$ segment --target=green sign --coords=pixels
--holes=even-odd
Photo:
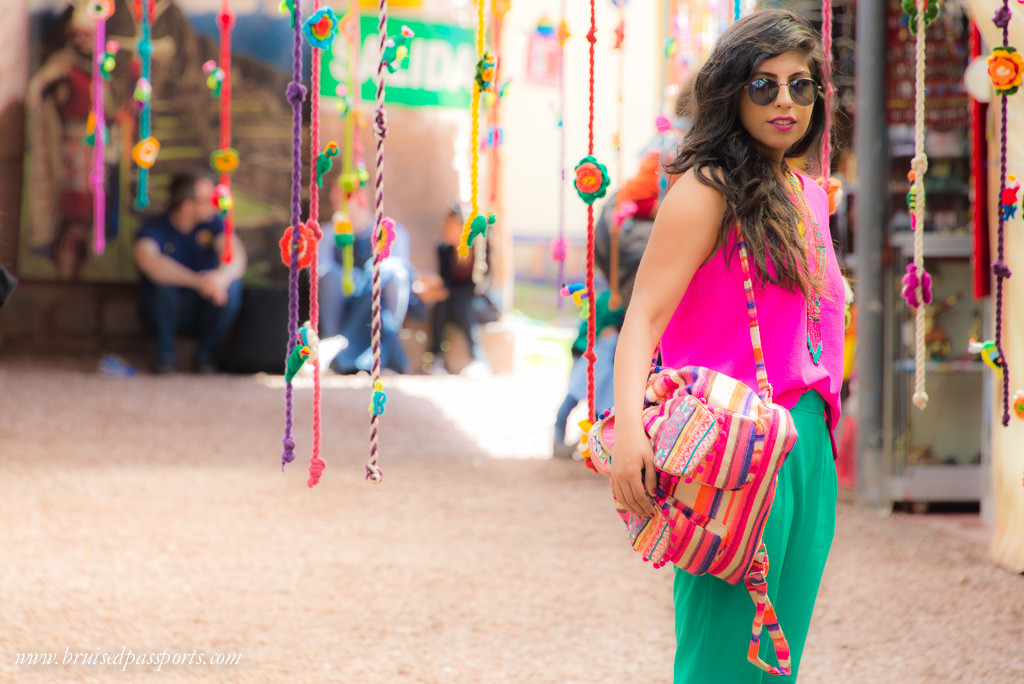
[[[441,24],[433,24],[401,19],[388,19],[388,36],[400,35],[402,26],[407,26],[415,33],[409,43],[409,54],[394,74],[384,70],[386,103],[415,107],[433,106],[452,108],[469,108],[476,61],[474,33],[471,29]],[[373,102],[376,96],[376,77],[380,54],[376,16],[365,15],[360,17],[362,41],[357,71],[357,81],[362,100]],[[339,87],[347,83],[349,66],[348,45],[340,35],[333,43],[330,51],[323,52],[320,95],[324,97],[336,97],[340,95]]]

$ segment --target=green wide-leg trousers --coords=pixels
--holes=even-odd
[[[787,684],[795,682],[819,586],[834,534],[837,490],[836,472],[825,414],[826,406],[820,394],[808,390],[791,411],[799,436],[794,448],[780,470],[774,502],[763,535],[769,559],[768,594],[791,650],[792,672],[790,676],[769,675],[746,660],[755,607],[744,585],[731,585],[710,575],[694,576],[676,569],[674,587],[677,648],[674,665],[674,684]],[[770,665],[778,664],[766,629],[761,633],[760,656]]]

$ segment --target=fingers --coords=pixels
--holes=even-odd
[[[643,473],[644,485],[646,492],[650,497],[654,497],[656,494],[657,480],[657,472],[653,464],[649,462],[644,465]]]
[[[643,517],[650,517],[655,514],[655,510],[644,487],[644,481],[640,472],[635,472],[632,477],[620,479],[612,478],[611,482],[614,497],[621,505],[633,514]]]

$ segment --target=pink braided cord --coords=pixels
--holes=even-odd
[[[319,223],[319,188],[317,182],[317,159],[320,148],[320,111],[321,49],[314,46],[311,50],[311,113],[310,156],[310,206],[308,224],[313,231],[312,258],[310,269],[310,327],[313,334],[318,334],[319,328],[318,273],[318,248],[322,233]],[[319,352],[313,360],[314,377],[312,417],[313,441],[308,474],[307,486],[311,488],[317,484],[326,465],[320,455],[321,449],[321,385]],[[313,14],[320,10],[321,0],[313,0]]]
[[[596,422],[595,397],[595,366],[596,356],[594,350],[596,331],[596,298],[594,288],[594,256],[595,240],[594,231],[595,227],[593,203],[588,203],[587,214],[587,230],[586,286],[589,300],[587,330],[587,344],[584,356],[587,360],[587,387],[588,417],[591,422]],[[595,61],[596,19],[595,0],[590,0],[590,29],[587,37],[589,44],[589,97],[588,120],[588,155],[592,156],[594,147],[595,80]]]
[[[831,0],[822,0],[822,46],[824,57],[822,72],[822,86],[824,90],[824,108],[825,130],[822,138],[820,163],[821,169],[822,187],[827,190],[830,175],[831,157],[831,130],[834,89],[832,74],[833,61],[832,56],[832,24],[833,17]]]

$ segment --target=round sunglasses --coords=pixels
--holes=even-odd
[[[763,106],[772,104],[778,96],[782,86],[788,87],[790,97],[795,104],[802,106],[809,106],[814,103],[821,87],[814,79],[805,77],[796,79],[788,83],[779,83],[771,78],[763,77],[757,77],[749,83],[748,90],[749,96],[754,105]]]

